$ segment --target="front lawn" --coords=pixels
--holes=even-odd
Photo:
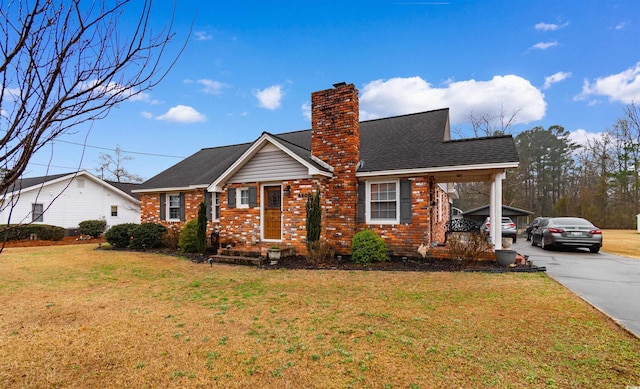
[[[196,264],[164,255],[95,250],[96,244],[6,249],[0,256],[0,381],[3,387],[148,387],[329,388],[366,387],[375,388],[496,387],[577,387],[622,388],[640,384],[640,341],[543,274],[499,274],[355,271],[262,270],[243,266]]]

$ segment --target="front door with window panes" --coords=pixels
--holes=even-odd
[[[281,240],[281,186],[264,186],[264,226],[263,224],[264,231],[264,239],[275,240]]]

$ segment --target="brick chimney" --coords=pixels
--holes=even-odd
[[[351,253],[351,240],[357,228],[358,183],[356,177],[357,166],[360,160],[359,105],[358,92],[354,85],[343,83],[333,84],[334,88],[312,93],[312,155],[326,163],[334,169],[332,178],[328,180],[322,191],[323,205],[323,236],[331,241],[339,253]]]

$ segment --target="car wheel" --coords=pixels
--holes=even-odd
[[[598,253],[600,249],[600,247],[598,246],[596,247],[590,247],[589,249],[590,253]]]
[[[531,239],[531,245],[535,247],[536,246],[537,246],[535,239],[535,236],[532,236]]]
[[[527,234],[526,237],[526,241],[530,241],[532,240],[532,236],[529,234]]]
[[[546,244],[545,246],[544,237],[545,236],[542,236],[540,242],[540,247],[544,250],[548,250],[549,248]]]

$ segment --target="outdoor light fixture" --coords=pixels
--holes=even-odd
[[[287,185],[284,189],[284,195],[288,197],[290,195],[291,189],[290,185]]]

